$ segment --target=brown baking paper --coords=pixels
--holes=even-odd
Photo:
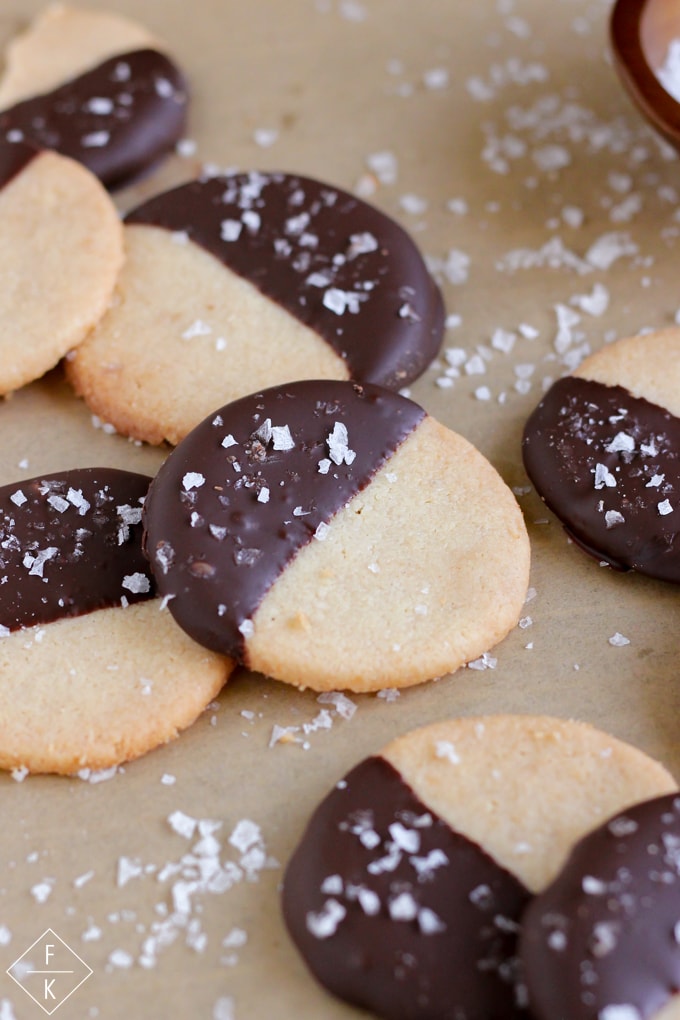
[[[531,592],[519,626],[478,665],[391,697],[357,696],[320,703],[317,697],[241,671],[193,727],[173,743],[113,772],[78,778],[0,775],[0,1018],[33,1019],[46,1014],[4,971],[49,929],[93,972],[55,1011],[60,1020],[167,1017],[230,1020],[292,1020],[359,1016],[318,988],[285,935],[277,897],[284,866],[314,806],[348,769],[399,733],[448,716],[503,712],[537,712],[582,719],[640,747],[680,776],[677,589],[639,576],[616,574],[576,549],[527,483],[519,454],[522,426],[546,383],[613,338],[673,323],[680,303],[677,286],[680,165],[642,122],[616,80],[607,51],[608,2],[552,0],[252,0],[119,0],[115,8],[142,21],[167,43],[191,80],[192,102],[186,145],[153,174],[115,197],[121,209],[196,174],[202,166],[295,170],[358,192],[398,219],[417,238],[444,290],[449,319],[441,358],[410,390],[429,412],[476,444],[518,494],[533,544]],[[0,404],[0,483],[58,469],[101,464],[154,473],[168,452],[136,445],[98,426],[56,370]],[[5,0],[0,11],[0,42],[9,39],[41,5],[35,0]]]

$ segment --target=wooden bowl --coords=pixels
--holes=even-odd
[[[615,66],[623,83],[636,105],[649,122],[671,145],[680,151],[680,71],[677,77],[676,89],[678,98],[661,82],[671,43],[676,39],[680,47],[680,3],[676,0],[617,0],[611,12],[610,34]]]

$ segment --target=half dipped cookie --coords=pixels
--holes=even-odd
[[[518,963],[518,937],[523,916],[534,896],[558,874],[574,843],[619,809],[678,789],[666,770],[638,750],[587,725],[543,716],[500,715],[449,720],[406,733],[349,771],[316,808],[287,865],[282,890],[283,916],[292,939],[314,977],[332,994],[388,1020],[426,1020],[465,1017],[471,1020],[527,1018],[527,992]],[[556,1011],[550,1019],[582,1014]]]
[[[232,670],[232,662],[197,645],[178,629],[160,600],[141,548],[141,512],[150,479],[143,475],[107,468],[88,468],[57,472],[0,488],[0,534],[2,583],[0,587],[0,671],[3,708],[0,714],[0,768],[67,774],[117,765],[170,740],[193,721],[220,690]]]
[[[5,67],[0,84],[0,131],[43,148],[53,149],[84,164],[107,188],[125,184],[171,150],[182,134],[186,120],[187,86],[181,71],[151,34],[139,24],[117,14],[53,4],[45,9],[7,48]]]
[[[555,382],[527,421],[523,438],[523,455],[527,473],[545,503],[560,519],[571,538],[585,550],[618,570],[633,570],[661,580],[680,583],[680,330],[672,329],[618,340],[584,360],[576,372]]]
[[[296,379],[321,378],[374,382],[398,390],[423,372],[437,353],[443,335],[444,313],[442,298],[415,243],[403,228],[381,211],[331,185],[297,175],[253,172],[196,180],[152,198],[127,215],[124,226],[126,263],[118,284],[113,308],[68,364],[68,378],[93,411],[124,433],[151,443],[178,442],[213,409],[251,392]]]
[[[467,440],[443,427],[414,402],[379,386],[310,379],[247,396],[212,413],[172,451],[151,485],[144,512],[145,548],[159,589],[178,623],[194,640],[263,673],[303,688],[366,691],[411,685],[453,671],[499,642],[517,622],[528,585],[529,547],[524,521],[513,495],[489,462]]]

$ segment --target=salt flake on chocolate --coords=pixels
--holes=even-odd
[[[134,594],[142,594],[150,592],[150,580],[146,575],[140,572],[137,572],[130,575],[126,575],[123,579],[122,586]]]
[[[282,426],[272,426],[271,431],[272,445],[274,450],[279,451],[286,451],[294,448],[295,444],[288,425]]]
[[[594,488],[599,490],[606,486],[607,487],[616,487],[616,479],[604,464],[599,463],[595,465],[594,476]]]
[[[673,507],[669,500],[665,499],[657,504],[657,509],[660,516],[665,516],[673,512]]]
[[[604,448],[609,452],[633,452],[635,449],[635,441],[633,437],[623,432],[619,432],[609,444]]]
[[[306,917],[306,926],[310,933],[318,939],[325,939],[335,934],[339,925],[346,915],[346,908],[335,899],[330,899],[325,902],[323,909],[319,913],[309,912]]]
[[[348,432],[346,426],[340,422],[335,422],[333,432],[328,436],[327,441],[331,461],[337,465],[346,464],[351,465],[356,457],[356,453],[349,448],[348,439]]]
[[[10,499],[18,508],[24,504],[28,501],[27,498],[21,489],[19,489],[14,493],[10,495]]]
[[[608,529],[625,523],[625,517],[620,512],[613,510],[605,511],[605,524]]]
[[[192,489],[197,489],[204,485],[206,480],[202,474],[198,472],[187,472],[184,476],[182,481],[183,489],[188,492]]]

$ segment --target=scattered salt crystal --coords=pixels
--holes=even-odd
[[[608,638],[609,644],[615,647],[622,647],[630,644],[630,640],[618,632]]]
[[[131,954],[122,949],[116,949],[111,952],[108,959],[109,964],[113,967],[120,969],[128,969],[133,966],[134,960]]]
[[[295,444],[288,425],[281,426],[272,426],[271,431],[272,445],[274,450],[279,451],[286,451],[294,448]]]
[[[272,146],[278,140],[279,134],[278,130],[274,128],[258,128],[253,133],[253,139],[258,146],[262,148],[267,148]]]
[[[16,767],[11,770],[11,776],[14,781],[19,782],[23,782],[25,778],[29,775],[29,769],[25,766],[19,766],[21,767]]]
[[[197,824],[197,820],[178,810],[169,815],[167,820],[171,828],[178,834],[187,839],[191,839],[196,831]]]
[[[234,1003],[233,998],[226,996],[222,996],[214,1003],[212,1014],[212,1020],[235,1020]]]
[[[102,130],[103,131],[93,132],[82,137],[80,141],[81,146],[85,148],[100,148],[105,146],[109,143],[110,137],[110,132]]]
[[[461,759],[456,750],[454,745],[450,741],[438,740],[435,745],[435,756],[440,759],[445,759],[450,763],[455,765],[459,764]]]
[[[27,502],[27,498],[21,489],[19,489],[14,493],[10,495],[10,499],[18,508]]]
[[[665,516],[673,512],[673,507],[669,499],[665,499],[657,504],[657,508],[658,512],[661,516]]]
[[[592,876],[585,875],[581,882],[582,888],[585,893],[589,895],[603,895],[607,890],[607,886],[605,882]]]
[[[318,695],[317,702],[321,704],[329,704],[334,707],[338,715],[347,720],[351,719],[354,715],[357,709],[357,704],[341,692],[332,691],[330,692],[324,692]]]
[[[31,894],[37,903],[41,904],[45,903],[53,891],[54,879],[49,878],[35,884],[30,890]]]
[[[626,233],[611,232],[603,235],[594,242],[586,253],[585,258],[587,263],[595,269],[608,270],[620,257],[632,256],[638,253],[638,247]]]
[[[398,170],[398,163],[396,157],[392,152],[386,151],[381,151],[376,153],[369,155],[366,160],[367,165],[381,183],[386,185],[390,185],[396,182]]]
[[[330,526],[324,522],[320,522],[317,527],[315,531],[313,536],[316,540],[320,541],[324,541],[327,537],[330,530]]]
[[[238,629],[241,634],[246,638],[251,637],[254,633],[254,625],[251,619],[246,619],[239,625]]]
[[[198,318],[181,334],[183,339],[191,339],[198,336],[206,336],[212,334],[212,329],[208,324]]]

